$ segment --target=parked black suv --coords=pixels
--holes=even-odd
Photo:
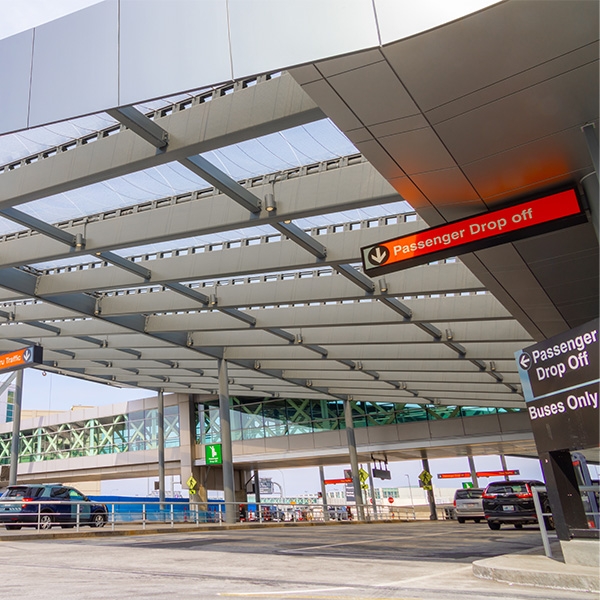
[[[490,529],[499,530],[502,524],[513,524],[515,528],[520,529],[525,524],[538,524],[533,498],[532,487],[544,487],[545,483],[535,480],[515,480],[513,481],[501,481],[491,482],[484,491],[482,498],[485,518]],[[543,513],[551,513],[546,492],[540,492],[540,500]],[[544,518],[547,529],[554,529],[551,515]]]
[[[31,526],[49,530],[56,523],[63,527],[73,527],[78,523],[98,527],[103,527],[107,520],[107,507],[103,504],[93,502],[76,489],[60,484],[34,484],[30,485],[10,485],[0,497],[0,523],[4,523],[7,529],[20,529],[24,526]]]

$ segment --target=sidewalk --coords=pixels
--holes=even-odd
[[[553,559],[546,557],[543,553],[539,554],[512,554],[474,561],[473,566],[473,574],[479,578],[493,580],[504,583],[525,585],[548,588],[587,592],[600,592],[600,577],[597,568],[563,563],[559,544],[555,542],[552,546]]]

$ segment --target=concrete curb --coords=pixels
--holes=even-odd
[[[584,592],[600,592],[600,579],[597,568],[567,564],[542,556],[518,555],[505,555],[497,557],[475,561],[473,565],[473,573],[476,577],[505,583]]]

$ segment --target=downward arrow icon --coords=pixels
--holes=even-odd
[[[372,263],[377,264],[381,264],[386,261],[389,255],[389,251],[386,247],[380,246],[376,246],[370,250],[369,255],[369,259]]]

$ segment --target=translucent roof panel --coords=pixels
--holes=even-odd
[[[48,149],[53,148],[114,125],[116,121],[104,113],[100,113],[68,121],[60,122],[49,125],[11,134],[0,136],[0,164],[4,165],[41,152]]]
[[[177,162],[173,162],[69,191],[19,206],[19,209],[46,222],[55,223],[69,220],[209,187],[209,184]],[[356,153],[356,148],[330,120],[323,120],[286,130],[206,153],[204,157],[235,180],[239,180],[288,169]],[[0,235],[23,230],[21,226],[5,219],[0,219]],[[58,124],[64,134],[77,132],[71,122]]]
[[[202,236],[197,236],[170,241],[149,244],[115,250],[114,253],[126,258],[134,257],[163,252],[180,250],[212,244],[233,242],[245,239],[279,234],[271,225],[262,225],[243,229],[235,229]],[[380,217],[413,212],[411,206],[405,201],[386,204],[301,219],[294,222],[303,229],[308,229],[347,222],[357,222]],[[51,269],[94,262],[98,262],[97,257],[84,254],[79,254],[60,260],[32,264],[29,266],[42,270]]]

